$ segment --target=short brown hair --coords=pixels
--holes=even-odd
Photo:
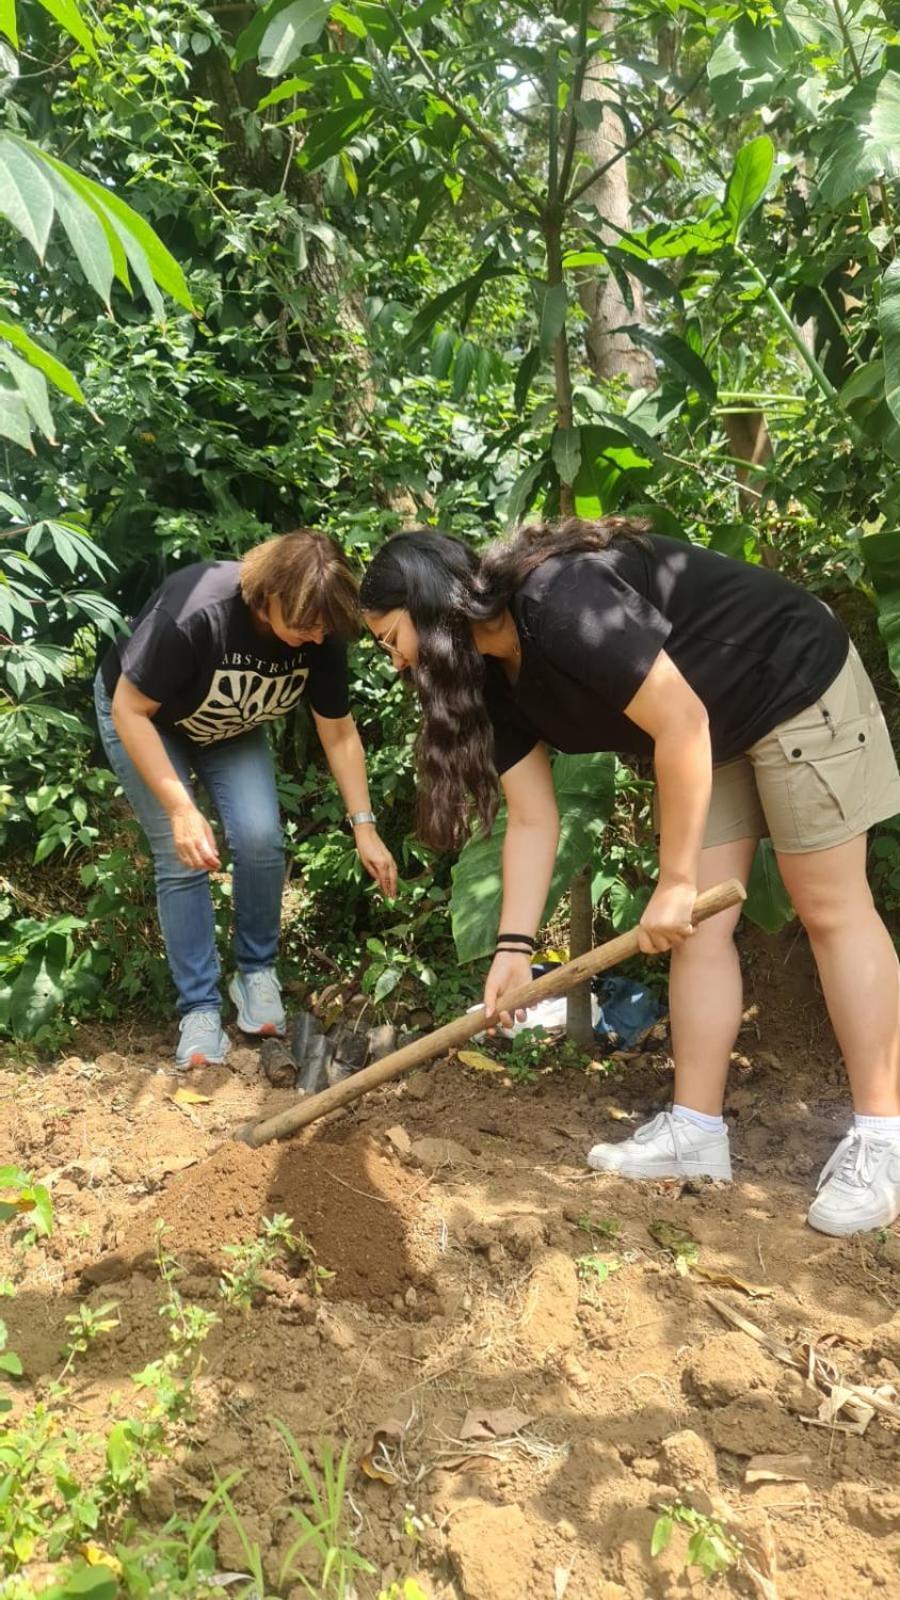
[[[243,598],[250,607],[264,612],[268,600],[275,595],[279,599],[286,625],[292,629],[315,628],[320,622],[327,632],[346,639],[355,638],[359,632],[358,583],[343,552],[329,536],[308,528],[302,528],[267,540],[248,551],[242,559],[240,581]]]

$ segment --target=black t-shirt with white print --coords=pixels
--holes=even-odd
[[[340,718],[350,712],[345,644],[334,636],[293,649],[272,635],[260,636],[239,587],[240,564],[234,560],[197,563],[169,576],[134,619],[131,635],[118,637],[103,660],[100,673],[111,696],[121,673],[143,694],[161,704],[153,720],[159,727],[180,732],[195,744],[206,745],[228,740],[291,711],[305,693],[314,711],[325,718]]]
[[[551,557],[529,574],[510,601],[522,648],[521,674],[513,687],[497,661],[486,657],[485,695],[494,730],[497,771],[503,774],[541,741],[566,753],[606,751],[637,755],[652,754],[653,740],[624,714],[662,650],[666,651],[707,709],[714,762],[723,762],[741,754],[783,721],[812,704],[834,680],[846,660],[849,643],[845,629],[823,602],[777,573],[680,541],[650,534],[645,540],[616,540],[607,550]]]

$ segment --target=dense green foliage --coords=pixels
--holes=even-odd
[[[7,441],[7,493],[0,497],[0,1028],[46,1039],[71,1015],[110,1014],[139,998],[165,1013],[167,989],[155,932],[147,860],[95,747],[88,687],[105,637],[180,562],[241,551],[267,533],[307,522],[327,527],[359,561],[392,529],[418,519],[479,539],[534,509],[643,510],[664,531],[783,568],[845,608],[884,690],[891,682],[874,623],[900,670],[900,290],[894,216],[900,186],[900,31],[894,8],[857,0],[763,0],[742,4],[631,0],[613,14],[574,0],[550,4],[297,0],[206,10],[188,0],[108,5],[97,18],[70,0],[4,0],[0,153],[0,428]],[[311,980],[329,963],[362,974],[380,1002],[397,989],[444,1012],[462,1004],[474,981],[458,977],[447,911],[451,870],[410,839],[412,708],[386,662],[364,643],[354,653],[354,702],[370,754],[373,797],[405,879],[398,904],[383,908],[361,875],[305,718],[277,732],[294,868],[287,964]],[[616,927],[632,916],[651,874],[644,783],[620,772],[619,805],[599,853],[589,802],[574,820],[566,873],[590,859],[599,913]],[[645,354],[644,379],[602,372],[585,339],[590,288],[617,283],[630,346]],[[630,223],[607,223],[597,185],[628,175]],[[880,890],[898,899],[893,837],[877,841]],[[484,924],[465,933],[467,957],[489,941],[490,901]],[[741,427],[773,448],[743,448]]]

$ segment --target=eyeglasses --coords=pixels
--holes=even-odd
[[[375,636],[377,645],[390,654],[397,653],[399,648],[393,641],[402,619],[402,612],[400,612],[392,626],[384,636]]]

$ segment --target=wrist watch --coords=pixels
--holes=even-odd
[[[367,824],[374,824],[376,820],[375,815],[372,811],[361,811],[350,814],[348,814],[346,820],[354,828],[360,825]]]

